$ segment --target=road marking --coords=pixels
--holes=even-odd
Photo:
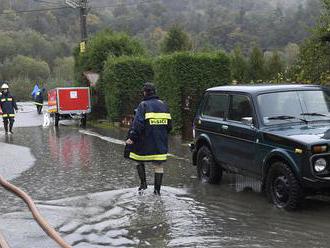
[[[113,138],[106,136],[104,136],[98,133],[88,130],[79,130],[80,133],[87,135],[96,137],[111,143],[121,145],[125,145],[125,142],[126,141]],[[186,158],[181,157],[173,154],[168,154],[168,156],[179,160],[183,160],[187,162],[190,162],[190,160]]]

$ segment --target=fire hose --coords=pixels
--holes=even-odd
[[[1,234],[0,232],[0,248],[9,248],[9,246],[4,238]]]
[[[58,243],[59,246],[63,248],[70,248],[72,247],[68,244],[66,242],[48,223],[41,215],[31,197],[29,196],[23,191],[17,187],[13,185],[0,176],[0,184],[4,187],[10,191],[14,193],[24,200],[28,206],[34,218],[38,223],[42,229],[46,232],[48,236]],[[0,235],[0,248],[9,248],[5,241],[1,236],[1,233]]]

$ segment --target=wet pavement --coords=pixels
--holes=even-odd
[[[13,136],[5,135],[1,126],[0,131],[0,174],[25,191],[37,202],[37,206],[45,217],[73,247],[237,247],[329,247],[330,238],[328,234],[330,214],[330,199],[315,197],[307,200],[302,210],[295,212],[288,212],[274,208],[260,191],[260,185],[252,180],[239,176],[225,174],[221,185],[210,185],[199,182],[196,176],[195,168],[191,165],[188,149],[177,137],[172,137],[170,153],[173,155],[166,164],[162,195],[158,197],[153,195],[153,175],[151,167],[147,167],[147,179],[150,186],[142,196],[137,193],[138,179],[134,163],[123,158],[123,140],[126,132],[118,129],[106,130],[93,128],[80,129],[74,121],[63,121],[59,128],[52,126],[42,127],[43,119],[30,104],[21,104],[21,110],[18,114]],[[36,224],[26,206],[19,198],[0,188],[0,230],[12,248],[50,248],[58,246],[43,233],[42,229]]]

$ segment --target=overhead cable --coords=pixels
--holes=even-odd
[[[43,8],[37,9],[23,10],[19,10],[4,12],[0,13],[0,15],[20,14],[29,13],[39,12],[52,11],[66,9],[71,9],[71,7],[67,6],[59,6],[61,7]],[[153,0],[144,0],[146,1],[141,1],[134,3],[125,3],[127,4],[121,3],[113,4],[102,6],[91,6],[90,9],[98,9],[111,8],[121,6],[132,6],[142,4],[151,3],[156,1]],[[40,2],[51,3],[51,2],[44,1],[40,0]]]

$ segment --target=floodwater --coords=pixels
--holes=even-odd
[[[153,195],[153,177],[152,168],[147,166],[147,179],[150,186],[142,196],[137,193],[138,179],[134,163],[123,158],[123,141],[125,134],[123,130],[80,129],[74,122],[66,121],[58,128],[50,127],[42,127],[42,116],[37,115],[32,106],[24,104],[15,124],[14,135],[6,136],[0,127],[0,173],[29,194],[36,202],[38,207],[43,215],[73,247],[236,247],[329,247],[330,239],[329,235],[330,199],[317,197],[307,199],[302,210],[295,212],[288,212],[274,208],[260,191],[260,185],[252,180],[239,176],[225,174],[221,185],[210,185],[199,182],[196,176],[195,168],[191,164],[187,145],[182,145],[178,138],[171,138],[171,156],[166,165],[161,197]],[[47,248],[58,247],[42,230],[35,222],[24,203],[14,195],[0,188],[0,230],[12,248]]]

